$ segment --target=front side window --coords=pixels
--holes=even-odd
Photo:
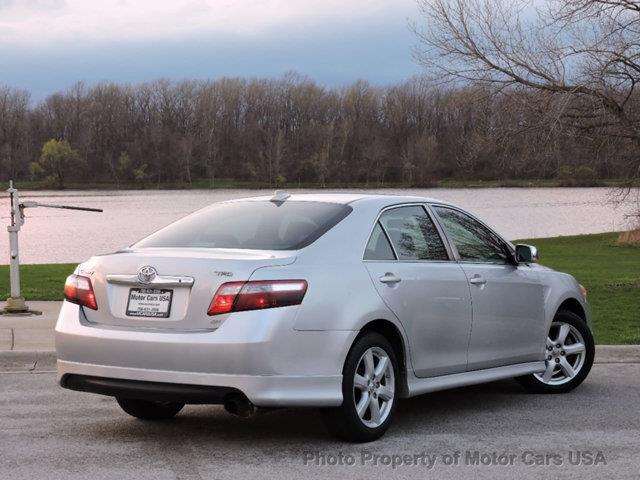
[[[380,218],[380,222],[390,239],[400,260],[438,260],[445,261],[449,259],[446,249],[434,224],[422,206],[407,206],[392,209],[384,212]]]
[[[447,234],[457,249],[460,256],[461,260],[470,262],[489,263],[498,263],[502,264],[507,263],[507,253],[504,244],[495,234],[471,217],[457,210],[444,207],[433,207],[441,220],[444,228]]]
[[[164,228],[135,244],[134,247],[194,247],[269,250],[295,250],[306,247],[325,233],[348,215],[353,209],[348,205],[324,202],[298,201],[273,202],[269,201],[237,201],[216,204],[198,211]]]

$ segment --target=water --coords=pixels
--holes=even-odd
[[[39,208],[27,209],[27,220],[20,233],[21,263],[46,263],[79,262],[95,254],[109,252],[128,245],[176,219],[215,201],[272,193],[272,191],[240,190],[197,190],[175,191],[114,191],[20,192],[23,200],[102,208],[105,213],[93,213]],[[606,188],[491,188],[487,189],[430,189],[370,190],[366,192],[405,194],[426,196],[452,202],[477,214],[509,239],[604,232],[631,228],[631,221],[624,216],[634,211],[637,205],[634,199],[628,197],[622,204],[616,201],[614,192]],[[4,231],[0,233],[0,264],[9,263],[8,235]],[[0,223],[9,224],[9,196],[1,196],[0,201]]]

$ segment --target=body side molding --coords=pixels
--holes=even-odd
[[[545,361],[530,362],[486,369],[426,378],[419,378],[412,375],[408,380],[408,397],[424,394],[425,393],[494,381],[497,380],[516,377],[533,373],[538,373],[545,370]]]

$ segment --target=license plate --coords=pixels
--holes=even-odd
[[[129,292],[129,296],[126,311],[126,316],[162,318],[168,318],[170,313],[173,290],[157,289],[133,288]]]

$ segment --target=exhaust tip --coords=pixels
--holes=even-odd
[[[238,416],[242,418],[248,418],[252,416],[256,413],[256,408],[244,395],[238,394],[229,394],[225,399],[223,405],[226,411],[231,414]]]

